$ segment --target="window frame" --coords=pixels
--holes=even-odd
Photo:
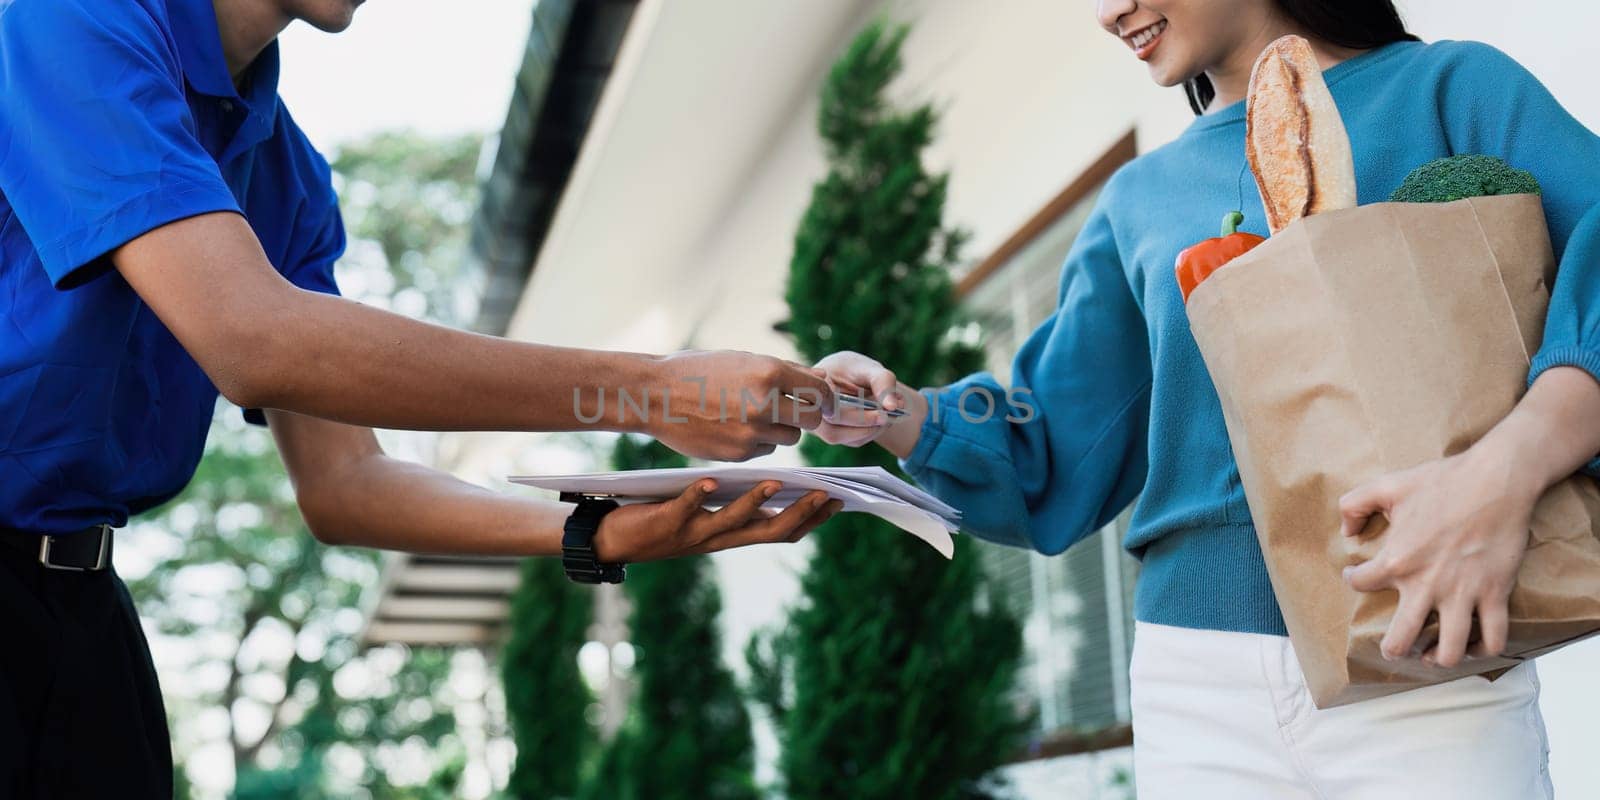
[[[1118,168],[1134,159],[1138,155],[1136,131],[1130,128],[1082,172],[1075,177],[998,246],[957,281],[955,292],[958,302],[966,303],[980,286],[1003,270],[1020,253],[1104,184]],[[1132,728],[1130,723],[1118,723],[1094,730],[1064,729],[1049,732],[1031,742],[1025,750],[1016,754],[1005,763],[1012,764],[1126,747],[1132,745]]]

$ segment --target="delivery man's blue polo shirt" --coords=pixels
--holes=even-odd
[[[211,0],[0,0],[0,528],[57,533],[105,522],[114,524],[172,497],[190,480],[201,454],[218,392],[207,376],[110,264],[107,253],[158,226],[206,212],[239,212],[248,220],[272,265],[300,288],[335,293],[332,266],[346,241],[327,165],[290,118],[277,95],[278,54],[275,42],[260,55],[237,92],[225,63]]]

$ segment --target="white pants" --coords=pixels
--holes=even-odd
[[[1554,797],[1547,770],[1548,749],[1538,704],[1539,688],[1534,664],[1523,663],[1493,682],[1477,676],[1326,710],[1315,709],[1288,639],[1266,635],[1189,629],[1139,622],[1136,627],[1130,674],[1136,792],[1139,800],[1545,800]]]

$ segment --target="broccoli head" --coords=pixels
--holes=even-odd
[[[1457,155],[1431,161],[1418,167],[1411,172],[1389,199],[1395,202],[1449,202],[1471,197],[1528,193],[1540,194],[1540,188],[1532,173],[1514,168],[1498,158],[1485,155]]]

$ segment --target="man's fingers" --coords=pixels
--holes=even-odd
[[[781,489],[781,484],[776,481],[763,481],[752,488],[737,499],[706,517],[697,529],[697,539],[704,540],[742,526],[761,515],[761,506]]]
[[[785,427],[797,430],[812,430],[824,423],[823,398],[802,391],[796,398],[779,397],[775,404],[759,410],[751,409],[747,411],[749,420],[753,423],[764,423],[770,426]]]
[[[798,542],[807,534],[825,522],[842,509],[843,501],[836,499],[828,501],[823,507],[814,513],[798,527],[785,541],[791,543]]]
[[[795,444],[801,439],[803,432],[800,427],[795,427],[785,424],[773,424],[767,423],[756,426],[758,440],[762,443],[778,446],[791,446]]]
[[[827,501],[826,492],[814,491],[808,493],[777,515],[749,523],[741,527],[714,535],[705,542],[704,552],[713,552],[753,544],[785,541],[797,529],[820,509]]]
[[[739,398],[739,403],[726,410],[722,421],[747,425],[759,429],[776,426],[811,429],[822,423],[824,416],[821,406],[824,398],[802,389],[793,397],[774,391],[763,396],[743,395]]]
[[[744,461],[771,454],[776,450],[777,444],[760,440],[758,436],[742,444],[730,444],[717,454],[717,460],[729,461],[733,462]]]
[[[782,371],[778,378],[777,388],[781,394],[796,398],[806,403],[816,405],[819,414],[831,413],[833,404],[832,389],[826,379],[808,367],[788,361],[781,361]]]
[[[1389,627],[1380,643],[1380,651],[1385,659],[1396,659],[1404,657],[1409,654],[1431,610],[1431,603],[1417,592],[1402,595],[1398,607]]]
[[[667,510],[678,522],[680,527],[689,523],[702,508],[707,496],[716,489],[716,482],[713,478],[696,482],[683,490],[678,497],[667,504]]]
[[[1374,514],[1388,511],[1392,503],[1393,493],[1393,480],[1386,478],[1382,478],[1362,485],[1350,491],[1339,499],[1339,508],[1341,515],[1341,533],[1345,536],[1357,536],[1362,532],[1368,519]]]
[[[1459,664],[1464,655],[1471,628],[1473,607],[1471,602],[1451,601],[1439,609],[1439,638],[1431,656],[1424,656],[1425,660],[1430,660],[1439,666],[1449,668]]]
[[[775,541],[785,538],[826,504],[829,499],[825,491],[817,490],[808,492],[780,513],[750,526],[759,529],[757,536],[766,537],[763,541]]]

